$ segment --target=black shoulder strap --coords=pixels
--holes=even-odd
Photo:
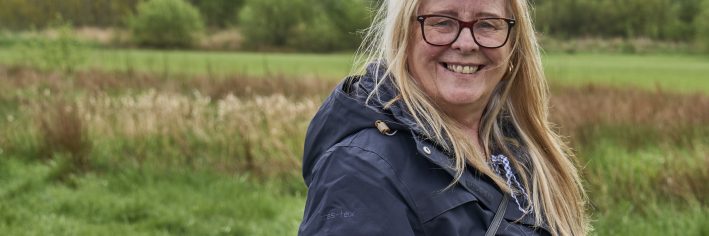
[[[496,233],[500,225],[506,210],[509,200],[509,196],[506,192],[505,194],[504,192],[502,200],[497,210],[490,226],[487,230],[485,236],[494,236]]]

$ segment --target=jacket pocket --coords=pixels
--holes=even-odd
[[[421,223],[426,223],[443,214],[453,209],[472,202],[477,202],[478,200],[475,196],[459,186],[456,186],[449,189],[432,192],[428,195],[420,196],[416,201],[417,209]]]

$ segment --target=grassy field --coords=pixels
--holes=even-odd
[[[81,51],[81,56],[87,58],[78,67],[85,69],[93,68],[110,71],[137,71],[161,74],[168,76],[177,74],[200,75],[231,75],[238,74],[254,76],[263,76],[284,75],[288,77],[303,77],[339,80],[351,71],[352,54],[335,54],[319,55],[315,54],[253,53],[237,53],[182,51],[121,50],[99,49],[88,49]],[[543,56],[546,72],[551,81],[566,85],[584,85],[592,83],[621,86],[630,86],[651,89],[661,88],[672,91],[687,92],[709,92],[709,57],[696,55],[588,54],[548,54]],[[17,64],[27,59],[24,50],[11,48],[0,49],[0,64]]]
[[[253,54],[98,50],[86,52],[93,57],[101,54],[114,61],[93,59],[86,61],[81,70],[67,74],[37,69],[31,65],[15,66],[13,50],[0,50],[0,61],[9,64],[0,66],[0,235],[294,235],[302,215],[306,190],[300,178],[300,158],[306,126],[323,98],[342,75],[347,74],[350,57],[346,55]],[[552,91],[552,118],[577,152],[590,199],[596,235],[709,235],[709,189],[705,183],[709,180],[709,84],[701,75],[709,70],[706,59],[696,56],[668,55],[546,55],[547,72],[557,84]],[[208,58],[215,58],[214,76],[205,75]],[[254,68],[243,71],[235,64]],[[581,86],[592,81],[596,86]],[[658,82],[663,90],[654,89]]]
[[[669,55],[635,55],[619,54],[615,55],[601,54],[582,54],[578,55],[562,54],[550,54],[543,56],[546,73],[551,81],[567,85],[584,85],[590,83],[612,85],[622,87],[639,87],[653,90],[659,88],[672,91],[689,92],[700,92],[709,93],[709,56]]]
[[[302,210],[303,194],[283,193],[284,188],[273,183],[260,184],[244,176],[228,176],[185,169],[181,170],[175,169],[161,171],[153,169],[117,169],[71,177],[70,181],[58,182],[54,176],[59,171],[61,164],[54,160],[42,165],[20,161],[0,154],[0,183],[4,186],[0,190],[0,232],[4,235],[291,235],[297,228]]]
[[[285,75],[295,77],[317,77],[330,79],[343,77],[350,71],[352,63],[352,54],[299,54],[277,53],[239,53],[217,52],[183,51],[126,50],[96,49],[88,49],[82,52],[82,56],[86,57],[86,61],[80,64],[80,68],[87,69],[93,68],[110,71],[127,71],[132,70],[137,71],[164,74],[213,75],[230,75],[239,74],[256,76],[279,75]],[[0,49],[0,63],[7,64],[19,64],[24,59],[23,50],[19,49]]]

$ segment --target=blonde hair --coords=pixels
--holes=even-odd
[[[540,53],[529,11],[529,3],[525,0],[508,0],[508,8],[516,19],[517,23],[511,36],[512,52],[509,58],[512,67],[496,88],[483,114],[478,132],[484,150],[478,150],[461,124],[436,109],[434,104],[414,81],[407,68],[407,51],[412,35],[412,22],[421,0],[386,0],[378,9],[372,24],[365,34],[365,39],[356,56],[356,65],[360,65],[358,74],[366,70],[367,64],[373,62],[386,62],[386,72],[378,73],[377,86],[381,85],[386,77],[392,78],[399,95],[387,104],[403,101],[413,118],[422,129],[424,134],[454,156],[456,174],[453,184],[457,182],[464,172],[466,163],[492,179],[499,188],[506,192],[512,191],[487,163],[492,144],[497,146],[510,160],[518,171],[525,187],[529,192],[531,210],[540,214],[535,214],[535,221],[538,225],[547,224],[554,235],[586,235],[590,229],[585,207],[587,200],[571,151],[552,129],[548,119],[548,88],[541,63]],[[505,145],[517,142],[526,149],[526,157],[517,156]],[[517,134],[511,141],[503,129],[503,120],[513,126]],[[519,158],[527,158],[528,165],[519,164]],[[374,97],[376,88],[369,98]]]

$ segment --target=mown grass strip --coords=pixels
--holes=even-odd
[[[278,76],[315,78],[338,80],[350,73],[353,60],[352,53],[326,54],[269,53],[233,52],[175,51],[164,51],[136,49],[89,49],[85,52],[88,59],[80,68],[94,68],[99,70],[148,72],[170,77],[180,74],[213,76],[238,74],[261,77],[271,77]],[[546,54],[543,57],[546,73],[552,82],[567,85],[583,85],[591,83],[626,87],[635,86],[650,89],[661,88],[665,90],[681,92],[700,92],[709,93],[709,57],[699,55],[665,54]],[[4,48],[0,50],[0,64],[17,64],[24,58],[20,50]]]
[[[700,92],[709,93],[709,57],[705,56],[673,54],[669,55],[603,54],[548,54],[543,56],[546,74],[552,81],[566,85],[580,85],[593,83],[623,87],[641,87],[647,89],[653,89],[660,88],[664,90],[686,92]]]

